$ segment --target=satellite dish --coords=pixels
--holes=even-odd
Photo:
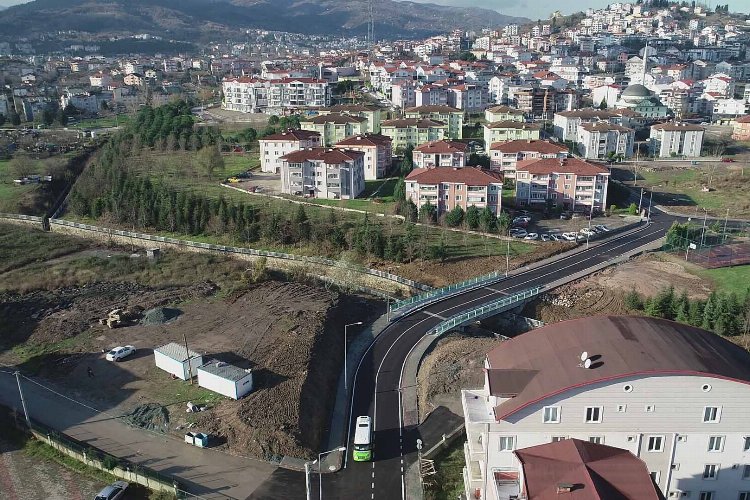
[[[587,360],[589,356],[587,351],[581,352],[580,359],[582,362]]]
[[[586,359],[583,364],[584,368],[588,369],[591,367],[592,363],[591,359]]]

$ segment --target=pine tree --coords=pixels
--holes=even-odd
[[[701,326],[703,321],[704,307],[704,302],[699,300],[692,300],[689,305],[688,322],[689,324],[697,327]]]
[[[703,329],[712,331],[714,326],[718,306],[717,301],[717,296],[716,292],[712,292],[705,303],[703,310],[703,316],[701,326]]]
[[[477,207],[472,204],[466,211],[464,219],[467,227],[472,230],[476,230],[479,226],[480,222],[480,213]]]
[[[640,294],[636,290],[634,286],[631,291],[625,296],[624,301],[625,305],[629,310],[636,311],[643,310],[643,300]]]
[[[673,314],[676,321],[683,323],[689,323],[689,319],[690,315],[689,311],[690,307],[690,301],[685,290],[684,289],[679,298],[675,301]]]

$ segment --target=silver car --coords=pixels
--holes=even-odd
[[[122,498],[125,492],[129,485],[129,483],[122,481],[117,481],[103,488],[96,496],[94,500],[117,500]]]

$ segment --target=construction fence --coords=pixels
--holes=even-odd
[[[721,232],[695,225],[690,227],[680,235],[669,235],[662,250],[683,257],[687,261],[708,269],[727,267],[750,264],[750,238],[745,227],[739,228],[729,228]]]

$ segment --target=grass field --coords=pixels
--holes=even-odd
[[[464,440],[459,438],[450,446],[435,457],[434,463],[436,474],[432,475],[425,479],[425,499],[430,500],[454,500],[460,497],[464,490],[464,486],[462,472],[466,464],[463,451]]]
[[[710,280],[714,285],[717,291],[729,293],[733,292],[742,297],[750,287],[750,265],[742,265],[744,266],[729,267],[713,269],[702,269],[695,272],[705,279]]]
[[[30,185],[18,186],[13,183],[13,180],[16,176],[10,167],[12,162],[9,160],[0,160],[0,212],[15,212],[19,201],[25,196],[37,190],[40,185]]]
[[[70,127],[79,128],[87,128],[91,129],[96,128],[107,128],[111,127],[122,126],[128,123],[130,119],[129,115],[122,114],[124,115],[102,117],[100,118],[80,120]]]

